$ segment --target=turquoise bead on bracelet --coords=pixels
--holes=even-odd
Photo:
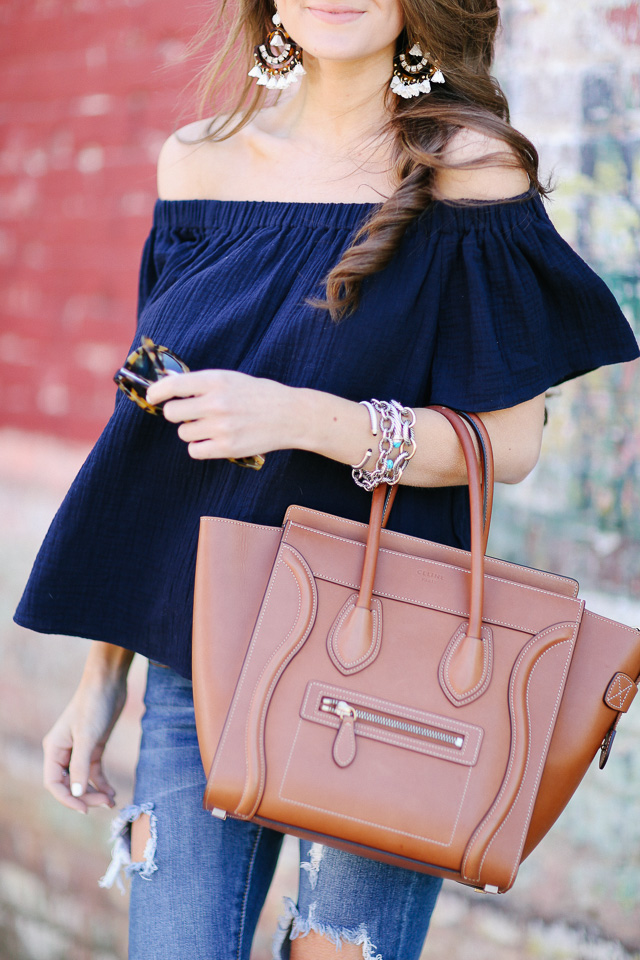
[[[382,434],[379,444],[379,455],[373,470],[365,470],[364,466],[372,454],[370,447],[360,463],[352,465],[352,475],[355,482],[366,490],[371,491],[381,483],[393,485],[399,482],[406,466],[415,453],[415,440],[413,428],[415,424],[415,412],[409,407],[405,407],[395,400],[383,401],[373,399],[369,401],[361,401],[368,411],[370,417],[372,437],[377,437]]]

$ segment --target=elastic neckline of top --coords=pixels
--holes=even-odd
[[[196,230],[277,227],[284,229],[301,225],[351,231],[360,226],[380,204],[366,203],[262,201],[258,200],[221,200],[203,198],[182,200],[156,200],[154,214],[154,226],[162,228],[179,228]],[[520,219],[522,208],[537,204],[543,210],[542,202],[537,192],[531,191],[516,197],[483,201],[434,201],[422,216],[433,216],[443,224],[451,225],[452,219],[460,226],[498,219],[510,221],[515,217]]]
[[[319,226],[340,229],[351,230],[360,225],[369,213],[374,211],[378,205],[373,203],[354,203],[318,202],[308,203],[277,201],[239,200],[219,200],[206,198],[183,200],[157,200],[154,213],[154,225],[168,227],[189,227],[195,229],[205,229],[213,227],[232,228],[270,226],[280,226],[284,228],[291,225]]]

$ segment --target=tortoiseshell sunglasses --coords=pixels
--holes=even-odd
[[[160,415],[164,403],[153,405],[146,400],[147,389],[151,384],[168,375],[191,372],[189,367],[168,348],[155,344],[149,337],[142,337],[141,346],[131,353],[127,358],[124,365],[117,371],[113,378],[119,389],[145,412],[155,415]],[[232,463],[259,471],[266,460],[261,454],[239,458],[228,458]]]

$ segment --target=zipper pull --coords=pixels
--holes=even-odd
[[[355,721],[358,715],[355,709],[343,701],[337,701],[333,712],[340,718],[340,725],[334,741],[333,750],[333,758],[338,766],[344,768],[350,765],[356,757]]]

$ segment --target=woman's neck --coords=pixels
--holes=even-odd
[[[309,56],[305,57],[305,68],[307,75],[294,95],[276,108],[278,131],[281,136],[306,144],[309,149],[326,150],[333,154],[352,149],[355,145],[375,142],[384,130],[388,119],[386,95],[390,74],[391,50],[384,50],[373,56],[354,62],[322,61]]]

